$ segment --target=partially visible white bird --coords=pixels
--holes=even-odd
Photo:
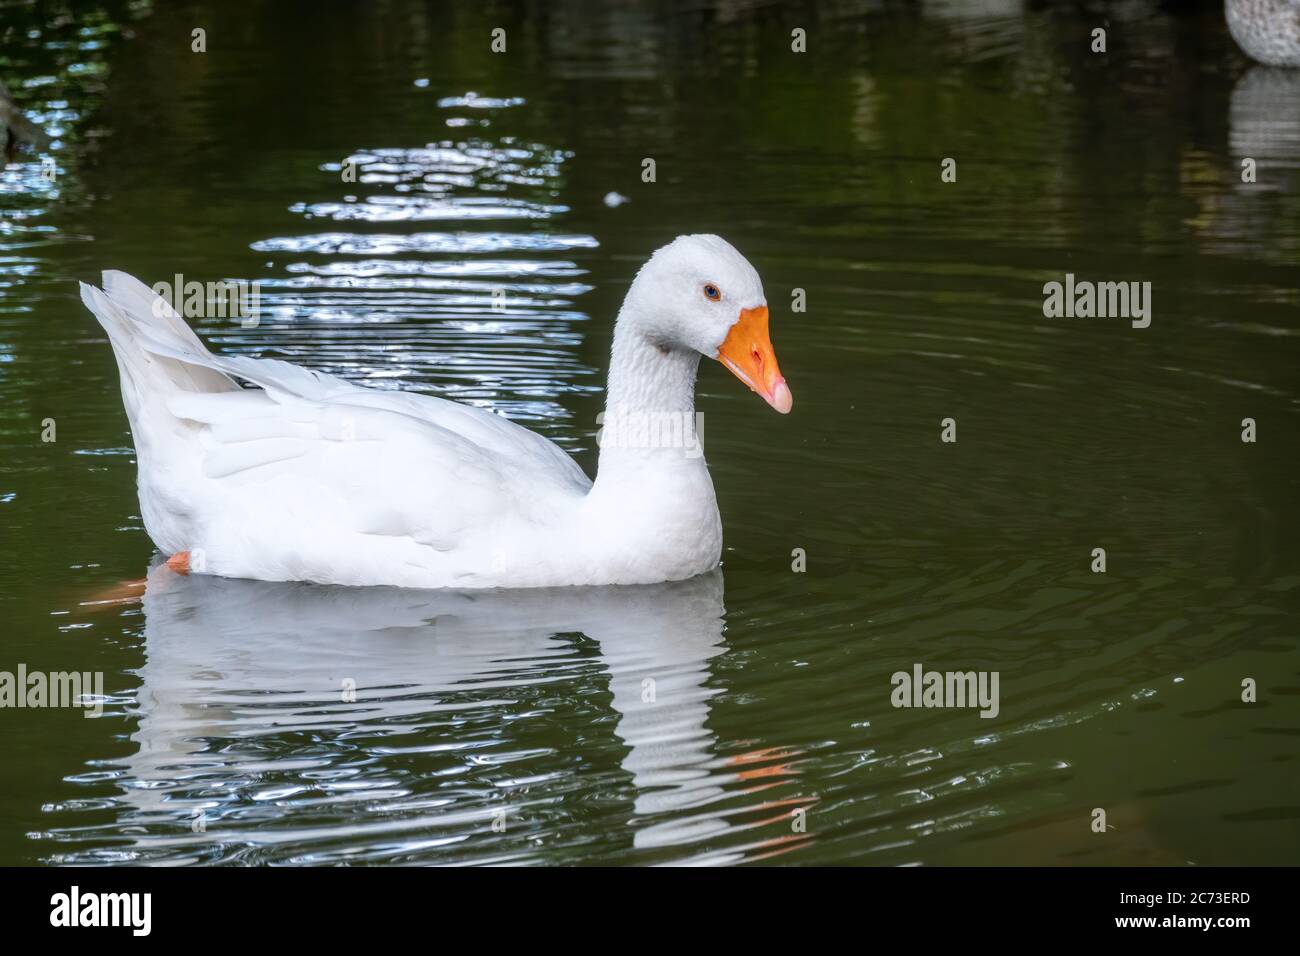
[[[103,291],[82,283],[82,298],[108,333],[120,370],[122,393],[136,448],[141,512],[148,534],[177,570],[265,580],[437,588],[523,587],[654,583],[688,578],[718,565],[723,537],[713,486],[699,446],[694,414],[695,379],[701,355],[718,359],[782,414],[791,410],[792,395],[778,367],[768,332],[768,311],[758,274],[731,245],[714,235],[683,236],[654,253],[629,288],[616,323],[597,476],[594,484],[556,444],[489,411],[422,394],[371,390],[281,361],[211,354],[171,306],[137,280],[121,272],[105,272]]]
[[[1225,13],[1230,33],[1244,52],[1255,60],[1270,66],[1300,67],[1300,0],[1226,0]]]

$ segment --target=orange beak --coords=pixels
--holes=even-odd
[[[743,310],[719,349],[717,359],[725,365],[743,382],[767,401],[774,409],[783,414],[789,413],[792,407],[792,394],[780,372],[768,331],[769,319],[767,306]]]

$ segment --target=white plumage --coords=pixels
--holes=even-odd
[[[105,272],[103,291],[82,283],[82,298],[109,334],[121,375],[122,394],[137,451],[139,497],[146,530],[166,554],[189,552],[192,571],[264,580],[438,588],[522,587],[646,583],[687,578],[717,566],[722,530],[705,460],[680,448],[603,446],[595,484],[556,444],[489,411],[422,394],[371,390],[282,361],[213,355],[168,304],[135,278],[120,272]],[[766,349],[766,311],[758,275],[740,254],[717,236],[689,236],[660,249],[634,281],[618,318],[609,383],[609,410],[691,416],[699,355],[716,356],[743,311],[761,309]],[[771,358],[765,398],[787,411],[790,393]],[[721,302],[699,294],[705,284],[725,291]]]
[[[1263,64],[1280,67],[1300,67],[1300,0],[1226,0],[1225,16],[1231,35],[1246,54]]]

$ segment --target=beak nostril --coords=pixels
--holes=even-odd
[[[763,363],[763,358],[761,353],[757,347],[753,347],[751,350],[751,354],[756,362],[760,367]]]

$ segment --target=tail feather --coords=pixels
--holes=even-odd
[[[136,279],[122,272],[104,272],[103,291],[81,283],[82,300],[107,332],[117,357],[125,386],[129,377],[139,399],[143,398],[148,388],[197,392],[227,391],[238,387],[230,378],[214,367],[214,358],[194,332],[166,301]]]
[[[144,327],[164,329],[191,349],[196,356],[211,357],[195,333],[169,303],[141,281],[122,271],[108,270],[103,273],[103,288],[105,295],[127,315],[138,320],[145,318]]]
[[[167,409],[168,399],[183,393],[205,393],[238,390],[233,380],[214,367],[214,358],[181,317],[161,298],[137,280],[120,272],[105,272],[103,290],[81,283],[81,299],[107,332],[114,351],[120,374],[123,400],[140,453],[173,427],[175,420]]]
[[[82,299],[109,333],[121,361],[123,348],[119,340],[124,339],[134,347],[126,349],[160,361],[175,387],[188,392],[215,392],[239,389],[232,376],[248,380],[274,394],[283,394],[311,399],[319,399],[352,387],[339,380],[308,369],[277,360],[212,354],[170,304],[137,279],[121,271],[103,272],[104,292],[82,284]],[[124,334],[114,338],[114,327]]]

